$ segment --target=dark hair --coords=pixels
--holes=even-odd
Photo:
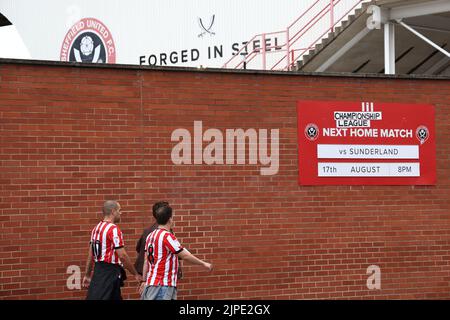
[[[110,216],[113,210],[117,210],[119,206],[117,201],[111,200],[107,200],[109,201],[105,201],[102,209],[104,217],[105,216]]]
[[[166,205],[158,208],[155,213],[155,217],[157,222],[159,225],[163,225],[167,224],[167,223],[172,216],[172,208],[168,205]]]
[[[166,201],[158,201],[160,202],[156,202],[153,206],[152,209],[152,213],[156,220],[156,211],[160,208],[165,206],[169,206],[169,203]]]

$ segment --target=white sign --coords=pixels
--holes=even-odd
[[[420,163],[417,162],[413,163],[372,163],[368,162],[364,163],[330,163],[318,162],[318,176],[321,177],[420,177]]]
[[[354,145],[322,144],[317,144],[317,150],[318,158],[327,159],[419,159],[419,145]]]

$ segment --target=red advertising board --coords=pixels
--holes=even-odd
[[[324,101],[298,101],[297,109],[298,121],[299,165],[299,185],[436,185],[434,106],[431,105],[370,102]]]

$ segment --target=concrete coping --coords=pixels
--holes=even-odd
[[[10,64],[19,65],[49,66],[62,67],[91,68],[109,69],[130,70],[145,70],[171,72],[223,73],[224,74],[239,74],[262,75],[295,76],[335,77],[360,78],[388,79],[427,80],[450,80],[450,76],[436,75],[414,75],[400,74],[392,75],[368,73],[351,73],[347,72],[341,73],[331,72],[327,72],[279,71],[257,70],[250,69],[244,70],[216,68],[175,67],[167,66],[148,66],[138,65],[116,64],[99,64],[89,63],[69,62],[42,60],[14,59],[4,58],[0,58],[0,65]]]

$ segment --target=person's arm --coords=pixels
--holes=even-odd
[[[116,251],[125,268],[131,272],[135,277],[135,278],[137,281],[141,281],[143,279],[142,278],[137,272],[128,255],[123,247],[121,248],[117,248]]]
[[[144,263],[143,262],[142,278],[143,278],[140,285],[139,290],[139,294],[140,292],[141,296],[144,289],[147,277],[148,269],[148,252],[145,252]]]
[[[188,251],[188,250],[185,249],[178,253],[178,257],[192,264],[197,265],[203,266],[207,271],[212,271],[213,267],[212,264],[206,262],[198,258]]]
[[[183,280],[183,277],[182,264],[183,266],[182,261],[180,258],[179,262],[179,266],[178,269],[177,278],[181,280],[182,278]]]
[[[93,246],[89,245],[88,256],[87,256],[85,268],[86,272],[84,277],[83,278],[82,285],[84,288],[88,288],[90,284],[91,279],[92,267],[93,263],[92,254],[92,247]]]
[[[142,275],[144,282],[147,277],[148,269],[148,254],[146,251],[145,255],[143,267]]]

